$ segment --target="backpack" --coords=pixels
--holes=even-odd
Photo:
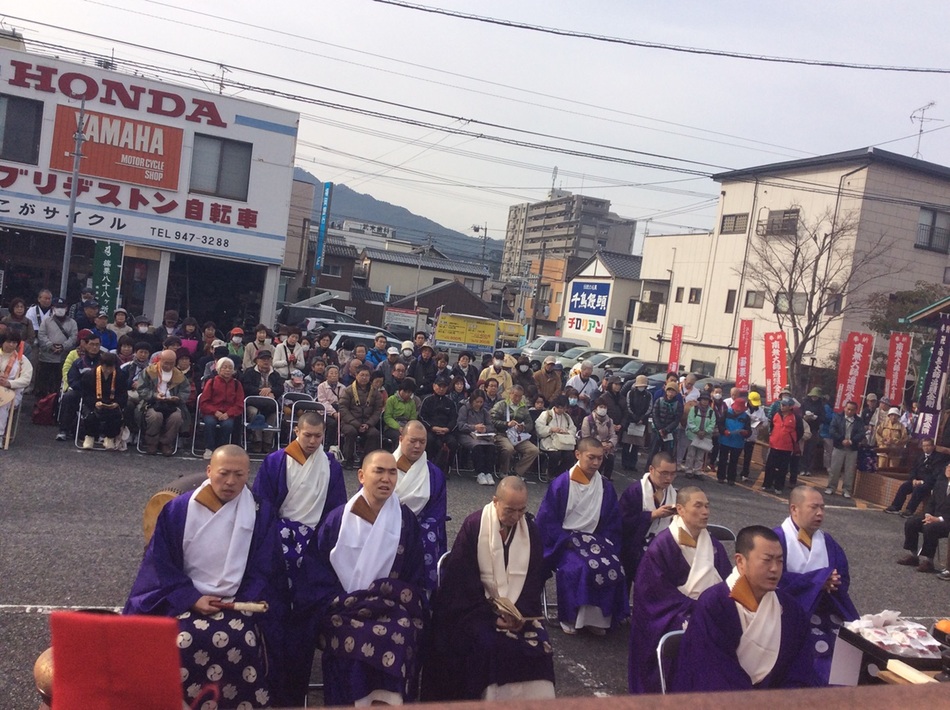
[[[36,401],[32,413],[32,424],[40,426],[51,426],[57,424],[55,415],[57,405],[58,393],[51,393]]]

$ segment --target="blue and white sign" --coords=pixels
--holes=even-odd
[[[568,309],[570,313],[604,317],[607,313],[609,295],[611,283],[605,282],[593,282],[576,281],[572,282],[571,294]]]

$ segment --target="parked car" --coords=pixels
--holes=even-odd
[[[330,345],[334,350],[338,350],[343,340],[349,338],[353,340],[354,345],[362,344],[366,346],[368,350],[373,348],[375,344],[375,332],[386,332],[375,329],[370,331],[354,330],[347,328],[343,328],[333,331],[333,338]],[[387,336],[387,348],[391,346],[399,348],[402,342],[391,336]]]
[[[614,376],[620,377],[621,381],[624,386],[622,391],[626,390],[628,381],[635,380],[636,376],[643,375],[649,376],[659,372],[666,372],[667,363],[656,361],[645,362],[634,358],[619,370],[613,372]]]
[[[592,348],[589,346],[577,346],[566,351],[562,354],[554,356],[556,361],[560,363],[565,371],[569,372],[575,363],[579,362],[597,353],[604,352],[599,348]]]
[[[605,377],[620,369],[629,362],[635,359],[631,356],[620,353],[608,352],[600,352],[575,363],[569,373],[569,377],[579,374],[582,362],[589,361],[593,364],[593,372],[592,376],[599,381]]]
[[[279,309],[276,319],[277,325],[297,325],[306,320],[308,330],[319,329],[320,325],[335,323],[357,323],[356,319],[345,313],[329,307],[308,307],[285,305]]]
[[[508,348],[503,350],[507,353],[515,356],[522,354],[528,356],[532,369],[536,371],[540,369],[544,358],[549,355],[559,355],[574,347],[583,346],[590,347],[589,343],[583,340],[551,336],[539,336],[526,345],[520,348]]]

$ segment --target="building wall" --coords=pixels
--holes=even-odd
[[[370,265],[367,286],[374,291],[385,292],[388,285],[393,294],[405,295],[432,285],[440,280],[458,281],[464,284],[466,279],[473,279],[474,285],[473,292],[482,293],[484,278],[456,274],[446,271],[433,270],[424,266],[420,269],[415,266],[388,263],[379,261],[372,261]]]
[[[286,243],[282,268],[282,287],[284,291],[284,300],[295,301],[299,289],[310,286],[310,279],[313,269],[313,251],[309,237],[315,186],[310,183],[294,180],[292,185]]]

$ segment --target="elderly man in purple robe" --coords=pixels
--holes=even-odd
[[[828,684],[834,646],[838,630],[843,622],[856,620],[859,615],[848,594],[850,579],[847,557],[839,544],[828,534],[820,529],[824,520],[825,503],[820,490],[806,485],[799,485],[792,490],[789,499],[789,515],[776,531],[784,552],[785,570],[778,588],[794,597],[810,620],[812,628],[809,642],[812,647],[816,673],[821,684]]]
[[[416,517],[408,507],[402,506],[395,492],[398,470],[394,456],[379,449],[365,456],[357,475],[362,489],[328,515],[318,532],[316,543],[307,547],[300,582],[293,591],[295,611],[314,614],[316,621],[316,640],[322,652],[325,705],[401,704],[415,699],[418,691],[419,647],[427,611],[422,536]]]
[[[518,476],[507,476],[500,481],[492,501],[467,517],[443,566],[441,585],[434,595],[431,641],[423,671],[422,699],[426,701],[446,701],[472,699],[499,700],[532,700],[554,698],[553,652],[543,620],[541,598],[544,582],[543,544],[538,528],[527,514],[528,488]]]
[[[588,437],[580,440],[575,453],[577,462],[573,468],[557,477],[551,484],[539,508],[536,521],[544,543],[545,578],[554,571],[557,585],[558,615],[563,632],[570,635],[585,627],[594,635],[603,635],[627,616],[628,605],[620,559],[621,520],[615,491],[612,484],[598,472],[604,458],[604,447],[596,438]]]
[[[736,540],[735,568],[724,582],[714,585],[701,594],[684,633],[673,673],[671,688],[674,692],[697,692],[812,687],[819,685],[808,646],[810,633],[807,619],[796,600],[778,587],[783,569],[783,553],[779,538],[770,528],[756,525],[741,529]]]
[[[325,419],[318,412],[306,411],[298,417],[294,432],[296,437],[286,448],[269,454],[260,466],[252,490],[276,516],[285,565],[283,590],[289,597],[300,576],[305,552],[320,525],[330,511],[344,504],[347,500],[343,471],[339,462],[324,450]],[[276,697],[278,705],[297,706],[303,703],[307,692],[315,648],[313,644],[314,630],[307,625],[313,621],[312,615],[300,616],[292,608],[284,626],[284,649],[275,649],[283,657],[280,666],[285,672]]]
[[[446,521],[447,517],[447,492],[445,475],[436,465],[428,460],[426,451],[428,434],[425,425],[416,420],[411,420],[404,426],[399,438],[399,444],[393,454],[397,462],[398,474],[395,492],[401,504],[407,507],[415,514],[421,528],[426,576],[425,587],[431,593],[437,585],[438,578],[437,567],[439,558],[447,551]]]
[[[657,534],[668,527],[675,512],[676,491],[672,484],[677,472],[677,467],[672,454],[661,450],[652,457],[648,471],[639,481],[634,481],[621,496],[619,503],[622,525],[621,556],[628,590],[633,583],[639,562],[649,544]]]
[[[661,637],[668,632],[684,628],[701,593],[710,587],[721,582],[730,574],[732,567],[728,553],[719,541],[711,537],[706,529],[709,517],[709,502],[704,492],[696,486],[688,486],[677,492],[676,513],[669,527],[659,533],[647,549],[639,565],[633,591],[629,653],[628,685],[631,693],[660,693],[661,689],[656,651]]]
[[[265,659],[263,647],[281,643],[282,596],[276,585],[282,565],[274,517],[246,486],[249,473],[249,457],[239,446],[227,445],[216,449],[207,467],[208,480],[193,493],[185,493],[168,503],[158,516],[156,526],[123,613],[178,617],[182,686],[189,706],[209,683],[218,687],[220,708],[262,708],[272,706],[272,686],[279,673],[275,659]],[[252,614],[228,608],[232,602],[267,602],[267,611]]]

